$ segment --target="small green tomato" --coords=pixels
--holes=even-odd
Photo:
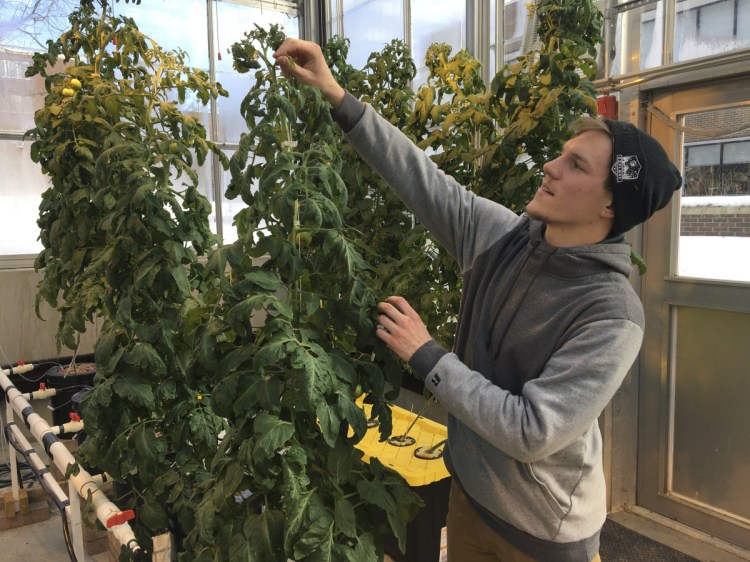
[[[355,388],[353,392],[353,398],[359,398],[363,393],[363,388],[361,384],[358,384]]]

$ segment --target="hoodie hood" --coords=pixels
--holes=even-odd
[[[633,270],[633,266],[630,257],[632,251],[622,235],[613,236],[597,244],[562,248],[553,246],[547,243],[544,237],[546,226],[543,222],[533,219],[529,219],[529,245],[539,252],[550,254],[550,259],[546,260],[543,269],[546,274],[567,279],[572,279],[609,272],[614,272],[629,277]]]
[[[477,369],[476,360],[494,363],[507,347],[515,345],[515,341],[524,339],[526,334],[535,332],[548,323],[550,312],[559,309],[565,310],[570,316],[568,321],[572,323],[580,312],[576,303],[591,300],[592,295],[603,288],[608,295],[619,285],[632,292],[628,278],[633,269],[630,259],[630,248],[621,235],[597,244],[563,248],[552,246],[544,238],[545,223],[522,215],[516,226],[475,259],[471,269],[464,273],[464,289],[455,350]],[[481,351],[475,348],[477,339],[483,339],[485,344]],[[477,299],[482,293],[492,298]],[[523,378],[515,378],[515,384],[522,383]],[[514,386],[513,391],[520,392],[520,386]]]

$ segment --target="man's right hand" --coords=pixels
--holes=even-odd
[[[297,78],[302,83],[318,88],[333,106],[335,108],[340,107],[344,100],[345,91],[335,80],[325,60],[320,46],[315,43],[294,38],[287,38],[273,55],[284,76]]]

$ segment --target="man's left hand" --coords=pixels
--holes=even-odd
[[[378,324],[376,334],[387,346],[403,360],[408,362],[416,351],[424,344],[432,339],[426,327],[417,313],[403,297],[393,296],[378,304]]]

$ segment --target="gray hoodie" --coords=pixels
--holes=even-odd
[[[606,498],[598,417],[614,394],[640,351],[644,322],[642,306],[627,279],[632,270],[629,246],[620,238],[589,246],[556,248],[544,240],[544,224],[469,192],[443,173],[423,151],[369,107],[349,96],[335,115],[355,149],[387,181],[413,213],[457,260],[463,275],[463,294],[454,351],[449,353],[432,340],[417,351],[409,363],[449,413],[447,466],[484,519],[513,545],[541,561],[589,562],[598,551],[599,533],[606,516]]]

